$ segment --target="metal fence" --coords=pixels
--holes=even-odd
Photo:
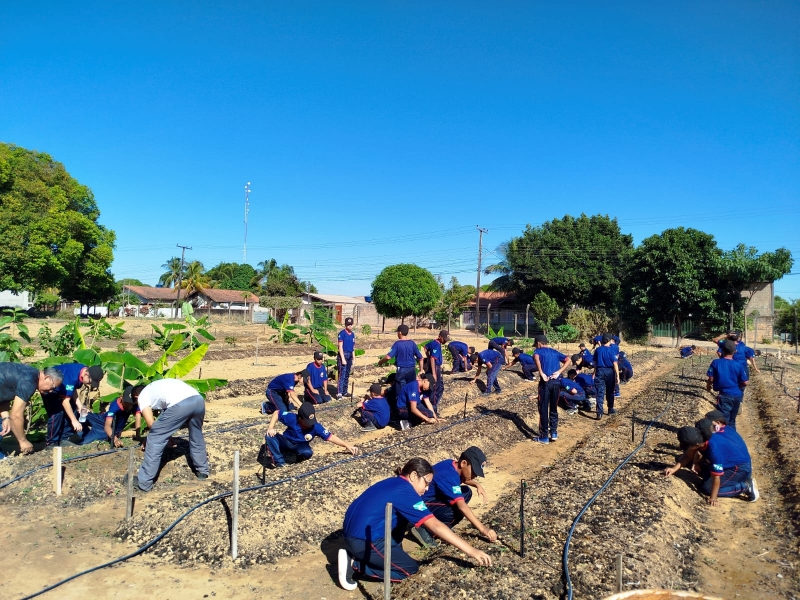
[[[655,337],[666,337],[677,338],[677,329],[674,323],[660,323],[652,325],[652,335]],[[688,337],[702,334],[702,329],[699,323],[697,323],[691,320],[682,321],[682,331],[683,337]]]

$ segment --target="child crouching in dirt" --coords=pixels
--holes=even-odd
[[[383,391],[382,386],[378,383],[374,383],[370,388],[368,396],[359,403],[354,415],[364,431],[369,431],[386,427],[390,420],[390,408],[386,398],[383,397]]]
[[[434,476],[432,466],[424,458],[413,458],[398,470],[397,476],[386,479],[367,488],[346,510],[343,527],[346,547],[339,550],[338,559],[338,577],[340,585],[346,590],[354,590],[357,586],[354,576],[380,580],[384,578],[384,537],[386,504],[392,502],[391,571],[390,576],[392,581],[400,581],[418,572],[419,564],[406,553],[401,544],[402,539],[410,524],[417,527],[424,525],[429,531],[474,559],[481,566],[492,566],[492,561],[490,556],[472,546],[435,517],[421,498],[431,484]]]
[[[310,443],[315,436],[345,448],[354,455],[359,455],[359,449],[331,433],[316,420],[314,404],[305,401],[300,407],[297,414],[286,411],[276,411],[272,415],[265,439],[266,445],[273,462],[273,467],[286,467],[286,454],[295,456],[297,462],[311,458],[313,453]],[[282,433],[277,433],[275,427],[278,421],[286,425],[286,430]]]
[[[580,406],[586,410],[590,410],[590,408],[585,391],[581,385],[576,381],[577,375],[576,369],[570,369],[567,374],[567,377],[562,377],[559,381],[561,389],[559,395],[559,400],[567,409],[568,415],[576,414]]]
[[[437,423],[438,419],[428,397],[423,398],[423,392],[428,392],[435,383],[431,374],[420,373],[417,378],[404,386],[397,396],[397,409],[402,430],[421,423]]]

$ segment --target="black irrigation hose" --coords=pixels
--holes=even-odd
[[[241,489],[240,493],[255,491],[272,487],[285,482],[300,480],[330,469],[339,465],[377,455],[395,447],[435,434],[440,433],[458,425],[475,420],[495,413],[497,409],[483,410],[479,414],[461,419],[433,431],[405,439],[362,455],[345,458],[303,473],[268,483]],[[187,510],[152,540],[141,547],[126,555],[80,572],[21,599],[22,600],[30,600],[82,576],[127,560],[141,554],[153,546],[162,539],[185,518],[201,507],[214,501],[231,496],[233,492],[229,491],[215,495],[196,504]],[[516,399],[508,404],[512,404],[520,400]]]
[[[673,392],[673,397],[659,414],[649,421],[643,432],[641,443],[623,460],[604,483],[584,506],[575,518],[570,529],[564,546],[562,563],[566,586],[567,600],[572,600],[573,596],[573,591],[568,562],[570,545],[575,530],[579,522],[584,514],[604,490],[608,487],[619,472],[641,448],[645,445],[648,432],[653,423],[661,418],[672,405],[675,401],[675,392]]]

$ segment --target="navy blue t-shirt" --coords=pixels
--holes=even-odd
[[[114,430],[114,434],[117,435],[121,434],[125,427],[131,415],[141,413],[140,408],[136,404],[132,409],[128,411],[125,410],[120,399],[118,398],[109,405],[105,415],[105,419],[113,419],[116,415],[116,420]]]
[[[423,500],[417,493],[410,481],[404,477],[399,476],[387,479],[374,484],[365,490],[346,510],[343,527],[344,536],[361,540],[372,541],[383,539],[385,526],[385,509],[387,502],[392,502],[392,513],[391,530],[395,530],[400,524],[403,531],[408,522],[418,527],[433,516]]]
[[[690,357],[693,353],[693,349],[691,347],[691,346],[687,346],[680,349],[680,353],[682,358]]]
[[[504,337],[495,337],[490,340],[490,341],[497,345],[501,345],[506,344],[508,343],[508,339]]]
[[[565,390],[569,393],[570,397],[578,399],[586,396],[583,388],[575,381],[571,380],[567,378],[562,378],[558,381],[560,381],[561,388]]]
[[[442,363],[442,351],[440,342],[438,340],[434,339],[424,346],[426,350],[428,359],[433,357],[437,366],[440,366]]]
[[[413,402],[417,403],[421,402],[421,397],[419,385],[419,381],[415,379],[408,384],[404,385],[397,397],[397,401],[396,405],[398,410],[410,410],[410,403]]]
[[[390,417],[390,409],[387,400],[383,397],[374,397],[364,401],[363,409],[362,410],[370,413],[375,416],[377,423],[380,427],[384,427],[389,423]]]
[[[468,345],[462,342],[458,341],[453,341],[448,346],[451,352],[454,353],[454,351],[462,356],[467,356],[468,352]]]
[[[711,465],[711,474],[715,476],[721,476],[724,469],[729,469],[741,465],[751,466],[751,457],[744,441],[741,437],[734,429],[728,428],[724,428],[718,432],[713,434],[708,441],[707,448],[707,458]]]
[[[331,433],[318,422],[308,429],[302,428],[299,423],[298,417],[295,413],[289,412],[280,412],[278,420],[288,427],[283,433],[284,438],[297,444],[310,442],[312,440],[306,440],[304,435],[311,434],[312,438],[316,436],[320,437],[326,441],[331,437]]]
[[[718,358],[712,361],[707,371],[707,376],[712,379],[712,385],[714,390],[726,395],[738,397],[743,395],[743,383],[749,380],[746,367],[736,360],[723,358]]]
[[[602,335],[596,335],[592,340],[593,344],[598,345],[602,345]]]
[[[0,402],[8,402],[13,401],[15,397],[19,397],[23,401],[28,402],[38,388],[39,374],[39,370],[29,365],[17,363],[4,362],[0,364]]]
[[[593,356],[593,361],[596,367],[607,368],[613,368],[613,363],[618,361],[618,355],[610,345],[608,346],[602,346],[596,349]]]
[[[581,357],[584,363],[593,363],[593,358],[592,354],[588,349],[584,349],[581,353]]]
[[[494,368],[498,363],[503,363],[503,358],[501,354],[495,350],[488,349],[477,353],[483,363],[490,363]]]
[[[307,365],[306,370],[309,376],[308,380],[311,387],[315,389],[323,388],[324,384],[328,380],[327,369],[324,364],[324,363],[318,367],[313,361]]]
[[[520,364],[527,366],[531,366],[535,364],[533,356],[529,354],[525,353],[521,353],[514,357]]]
[[[294,390],[295,386],[295,375],[292,373],[277,376],[268,384],[267,389],[277,391],[285,391]]]
[[[395,342],[387,355],[391,358],[395,358],[395,363],[398,368],[407,368],[415,366],[416,362],[423,358],[421,353],[417,345],[413,340],[403,339]]]
[[[534,356],[539,356],[539,359],[542,372],[548,377],[549,377],[558,371],[561,367],[563,363],[569,358],[559,351],[549,347],[544,347],[542,348],[537,348],[534,352]]]
[[[422,498],[426,505],[436,502],[440,503],[444,502],[450,505],[454,504],[459,500],[463,499],[460,476],[457,470],[457,462],[451,459],[447,459],[433,465],[433,480],[427,491],[423,494]]]
[[[349,332],[345,329],[339,332],[338,336],[338,340],[342,342],[342,350],[346,353],[351,353],[354,351],[355,343],[355,332]]]
[[[594,386],[594,380],[592,375],[584,373],[580,373],[575,378],[575,382],[579,384],[584,390],[587,388]]]
[[[618,367],[622,369],[626,369],[630,371],[632,376],[633,372],[633,368],[632,365],[628,359],[627,358],[619,357],[618,360]]]
[[[54,367],[62,373],[62,383],[54,389],[50,394],[57,394],[62,397],[71,397],[75,389],[81,387],[80,374],[83,369],[88,368],[84,365],[79,363],[65,363]]]

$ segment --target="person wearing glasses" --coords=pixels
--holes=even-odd
[[[492,561],[490,556],[472,546],[434,516],[420,497],[429,489],[434,476],[433,468],[428,461],[422,458],[412,458],[398,471],[397,476],[386,479],[367,488],[347,509],[343,525],[346,548],[339,549],[338,560],[339,584],[346,590],[353,590],[358,586],[352,577],[357,576],[372,579],[384,579],[384,536],[386,503],[392,502],[391,581],[400,581],[418,572],[419,564],[402,549],[401,541],[410,524],[417,527],[424,525],[431,533],[462,551],[482,566],[492,566]]]
[[[0,440],[11,431],[18,441],[21,454],[30,454],[33,450],[33,445],[26,439],[24,427],[24,413],[28,403],[37,390],[43,395],[47,394],[61,384],[63,377],[58,369],[49,367],[41,371],[29,365],[18,363],[0,363],[0,418],[2,418],[2,429],[0,429]]]

